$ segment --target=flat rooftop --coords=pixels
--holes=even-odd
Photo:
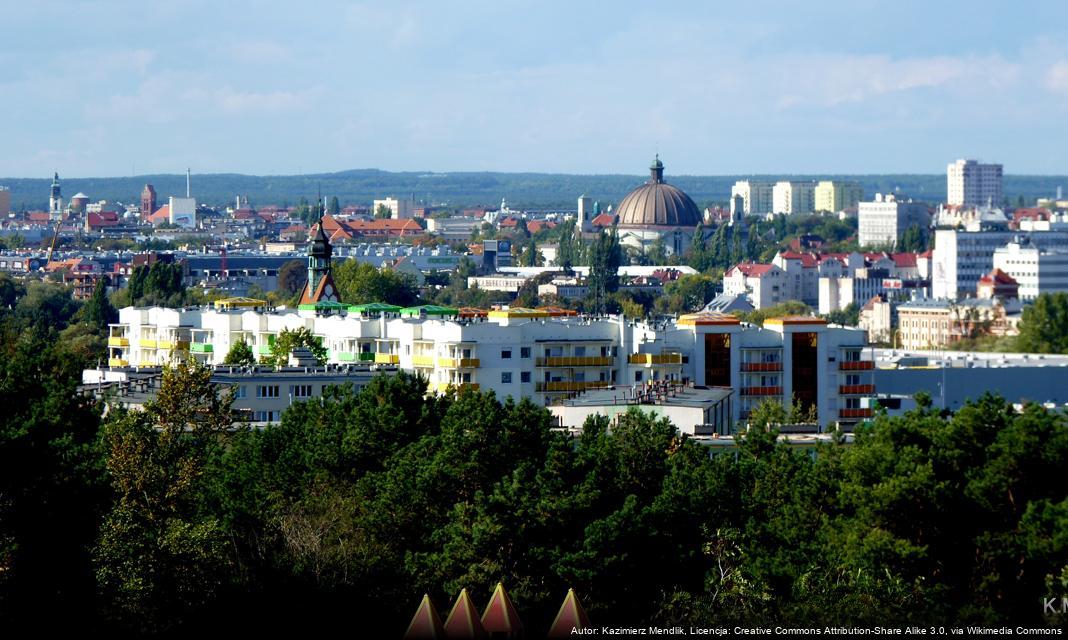
[[[623,386],[601,389],[591,389],[575,397],[559,402],[563,406],[586,407],[632,405],[637,406],[659,405],[693,407],[700,408],[716,404],[732,395],[733,389],[725,387],[699,387],[684,386],[650,387],[639,385],[633,387]]]
[[[973,368],[1052,367],[1068,367],[1068,355],[1016,353],[1007,353],[937,350],[913,350],[874,348],[873,352],[876,366],[881,368],[906,367],[911,366]],[[922,360],[926,360],[925,364],[917,362]]]

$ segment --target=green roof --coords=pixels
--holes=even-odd
[[[372,302],[374,303],[357,304],[348,306],[349,313],[374,313],[387,312],[391,313],[400,311],[403,307],[380,302]]]
[[[312,304],[302,304],[298,306],[298,310],[314,310],[318,311],[323,310],[341,310],[346,309],[347,305],[334,301],[320,301]]]
[[[420,306],[410,307],[400,310],[400,315],[405,316],[418,316],[422,315],[435,316],[454,316],[459,314],[459,309],[435,305],[422,305]]]

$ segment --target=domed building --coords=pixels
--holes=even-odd
[[[650,168],[650,180],[630,192],[619,204],[615,211],[619,236],[621,244],[646,251],[659,239],[663,241],[666,251],[670,254],[682,253],[689,247],[696,227],[702,222],[702,214],[692,199],[683,191],[663,181],[664,166],[657,156]]]

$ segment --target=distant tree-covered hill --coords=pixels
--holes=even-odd
[[[237,174],[215,174],[193,175],[192,192],[203,204],[224,205],[234,201],[235,196],[247,196],[252,206],[297,204],[302,197],[313,200],[320,189],[324,197],[337,196],[343,204],[370,204],[373,198],[407,196],[422,202],[454,206],[497,205],[503,197],[511,205],[532,208],[574,208],[577,197],[584,193],[603,203],[614,203],[647,178],[639,175],[586,175],[531,173],[463,172],[450,173],[398,172],[362,169],[333,173],[293,176],[256,176]],[[851,179],[862,182],[867,194],[895,192],[933,202],[943,201],[947,187],[943,174],[852,175],[692,176],[667,174],[666,179],[686,191],[700,206],[728,202],[731,185],[738,179],[775,180]],[[82,191],[93,200],[104,199],[138,203],[144,183],[153,183],[161,203],[170,195],[185,195],[184,174],[94,178],[60,178],[65,198]],[[1053,195],[1058,185],[1068,186],[1068,176],[1042,176],[1006,175],[1004,193],[1014,205],[1022,195],[1029,204],[1036,198]],[[50,177],[38,179],[0,178],[0,186],[11,188],[13,209],[42,209],[47,207]]]

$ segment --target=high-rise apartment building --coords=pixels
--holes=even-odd
[[[779,214],[794,215],[812,213],[815,209],[815,185],[807,182],[780,181],[773,186],[773,203],[772,212]]]
[[[815,186],[814,197],[814,210],[834,213],[857,206],[863,198],[863,188],[858,182],[850,181],[821,181]]]
[[[773,211],[773,184],[768,182],[748,181],[738,181],[731,187],[732,205],[735,197],[740,197],[743,204],[743,211],[745,215],[762,215]]]
[[[912,225],[918,225],[925,235],[930,227],[930,214],[926,204],[909,201],[899,201],[892,195],[876,194],[873,202],[859,202],[858,207],[858,241],[861,247],[895,247],[900,240],[903,233]]]
[[[1002,164],[981,164],[974,160],[960,159],[947,166],[947,204],[970,207],[988,205],[999,206],[1002,201]]]

